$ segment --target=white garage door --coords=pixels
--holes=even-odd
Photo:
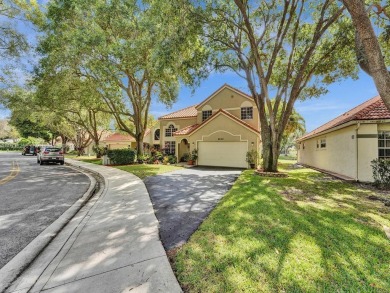
[[[246,161],[247,142],[198,142],[198,165],[205,166],[235,167],[240,168],[247,168],[248,165]]]

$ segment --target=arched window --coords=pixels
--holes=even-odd
[[[177,129],[178,128],[173,127],[175,126],[171,124],[171,125],[168,126],[165,130],[165,136],[168,137],[172,137],[175,131],[176,133]]]
[[[160,140],[160,129],[156,129],[154,133],[154,140]]]
[[[251,103],[247,101],[245,101],[241,106],[241,119],[244,120],[253,119],[253,107]]]

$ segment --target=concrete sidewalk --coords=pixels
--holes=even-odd
[[[36,280],[33,287],[29,289],[14,286],[10,292],[132,292],[181,292],[181,289],[174,275],[165,252],[159,238],[158,223],[147,191],[143,182],[137,177],[129,173],[114,168],[95,165],[68,159],[67,163],[101,174],[105,180],[105,190],[72,235],[65,243],[60,251]]]

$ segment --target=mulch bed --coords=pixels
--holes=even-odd
[[[287,173],[279,172],[266,172],[260,169],[258,169],[254,171],[254,174],[257,175],[265,177],[271,177],[284,178],[288,177],[288,175]]]

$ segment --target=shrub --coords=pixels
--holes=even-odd
[[[107,153],[108,158],[110,159],[112,163],[116,165],[120,165],[133,164],[135,161],[136,154],[134,150],[130,149],[116,149],[114,150],[108,150]]]
[[[0,146],[0,150],[5,151],[22,151],[24,147],[24,145],[13,144],[5,143],[1,143]]]
[[[150,160],[151,156],[147,154],[143,154],[145,155],[141,155],[137,156],[137,159],[138,163],[148,163]]]
[[[168,156],[164,156],[163,159],[162,163],[165,165],[167,165],[169,162],[169,157]]]
[[[180,161],[183,162],[188,162],[190,158],[190,154],[188,153],[186,153],[182,156]]]
[[[198,153],[197,149],[193,149],[195,150],[192,150],[191,155],[191,160],[196,161],[198,157]]]
[[[370,162],[373,170],[373,176],[375,184],[379,187],[388,188],[390,187],[390,160],[388,159],[376,159]]]
[[[246,153],[246,161],[250,164],[257,164],[259,155],[257,151],[255,150],[251,150]]]
[[[92,150],[96,155],[99,158],[104,154],[105,150],[106,149],[102,146],[98,146],[94,145],[92,148]]]
[[[168,158],[168,162],[171,164],[176,164],[177,163],[177,159],[176,156],[172,155],[169,155]]]

